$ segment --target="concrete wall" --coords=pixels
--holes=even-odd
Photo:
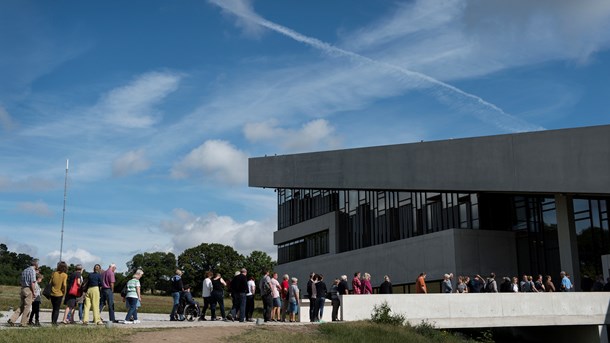
[[[570,293],[531,293],[429,294],[425,295],[415,294],[383,295],[351,295],[343,296],[343,318],[347,321],[370,319],[373,307],[387,301],[394,313],[403,314],[411,324],[416,325],[425,320],[439,328],[467,328],[486,327],[590,325],[610,324],[609,310],[610,302],[610,292],[581,293],[572,292]]]
[[[298,277],[301,294],[305,295],[305,286],[311,272],[316,272],[325,275],[325,281],[329,287],[333,279],[345,273],[350,281],[355,271],[366,272],[372,275],[371,284],[377,288],[383,280],[383,276],[387,274],[395,285],[399,284],[414,283],[419,273],[426,272],[430,281],[442,279],[443,274],[451,272],[456,275],[471,275],[480,274],[485,277],[492,270],[499,276],[516,275],[517,271],[515,240],[513,232],[452,229],[338,254],[327,254],[276,266],[276,270],[280,275],[287,274]]]
[[[610,148],[610,125],[601,126],[439,141],[301,154],[254,158],[249,159],[249,185],[253,187],[288,188],[371,189],[389,189],[447,191],[478,191],[610,194]]]

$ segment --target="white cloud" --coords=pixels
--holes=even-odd
[[[170,234],[174,249],[178,254],[186,249],[194,247],[202,243],[218,243],[231,246],[241,254],[248,255],[254,250],[264,251],[274,257],[277,255],[273,242],[273,233],[276,227],[274,218],[263,222],[251,220],[239,222],[228,216],[221,216],[215,213],[199,216],[182,209],[175,209],[171,220],[163,221],[160,228]]]
[[[0,192],[7,191],[45,191],[50,190],[56,188],[60,184],[53,180],[46,178],[35,176],[26,176],[22,178],[14,178],[4,175],[0,175]]]
[[[80,264],[84,266],[87,271],[92,271],[94,265],[98,263],[101,264],[103,260],[99,257],[94,255],[90,252],[82,248],[73,249],[64,251],[61,258],[69,264]],[[47,254],[42,263],[52,267],[59,261],[60,255],[60,250],[54,250]]]
[[[129,151],[118,158],[114,161],[113,166],[113,176],[120,177],[141,172],[147,170],[150,166],[150,161],[146,158],[144,150],[140,149],[140,150]]]
[[[392,14],[370,25],[343,37],[342,46],[415,70],[446,80],[451,80],[474,77],[491,73],[504,69],[555,60],[573,60],[579,62],[586,61],[594,52],[610,47],[610,36],[606,34],[610,29],[610,2],[603,0],[588,0],[581,2],[549,0],[534,1],[520,0],[511,1],[491,0],[420,0],[406,5],[398,4]]]
[[[378,74],[390,77],[402,83],[406,82],[410,87],[424,89],[426,93],[433,96],[453,109],[474,115],[479,119],[506,131],[515,132],[539,130],[544,128],[528,123],[507,113],[496,105],[487,101],[480,97],[456,87],[415,69],[402,66],[383,59],[376,59],[351,51],[343,49],[326,42],[304,35],[289,28],[262,18],[254,13],[251,9],[239,11],[223,2],[216,1],[215,4],[230,12],[241,19],[250,21],[271,30],[330,55],[341,57],[374,69]]]
[[[2,127],[5,131],[9,131],[13,129],[15,125],[14,121],[13,120],[10,115],[3,106],[0,106],[0,127]]]
[[[176,90],[181,79],[181,75],[176,73],[164,72],[149,72],[138,77],[127,85],[116,88],[106,93],[92,111],[100,114],[109,122],[120,127],[131,128],[148,128],[155,124],[159,119],[160,113],[154,109],[154,105],[158,104],[167,96]]]
[[[280,147],[283,152],[301,152],[315,150],[320,150],[339,147],[338,140],[335,135],[335,129],[326,119],[317,119],[306,123],[299,130],[281,128],[277,127],[278,123],[277,120],[270,120],[265,122],[249,123],[244,126],[244,134],[247,139],[252,142],[267,142],[272,143],[274,147]]]
[[[35,202],[24,202],[17,204],[17,211],[24,213],[31,214],[42,217],[51,217],[55,214],[53,212],[45,202],[39,200]]]
[[[186,178],[190,176],[202,177],[211,181],[218,181],[229,184],[245,184],[247,177],[247,155],[226,141],[220,140],[209,140],[193,150],[172,168],[171,175],[174,178]]]
[[[209,0],[210,3],[220,6],[223,10],[223,14],[228,15],[231,13],[253,13],[252,1],[248,0],[232,1],[213,0]],[[256,24],[249,20],[246,20],[241,17],[234,17],[236,26],[240,28],[245,35],[251,37],[260,37],[264,31],[262,27]],[[220,4],[222,1],[222,7]]]

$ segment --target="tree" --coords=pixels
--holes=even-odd
[[[234,272],[244,267],[244,257],[237,252],[232,247],[215,243],[203,243],[198,246],[185,250],[178,258],[178,267],[184,271],[183,276],[185,283],[189,283],[193,288],[193,292],[200,293],[206,270],[215,273],[219,273],[226,279],[233,278]]]
[[[21,253],[10,252],[6,244],[0,242],[0,284],[11,285],[18,285],[22,271],[26,268],[30,266],[33,258],[29,255]]]
[[[262,276],[265,269],[272,271],[276,264],[268,254],[264,252],[260,251],[252,251],[250,255],[246,257],[244,263],[245,267],[248,271],[248,276],[254,276],[256,280],[259,280]]]
[[[127,264],[128,268],[128,278],[131,278],[131,275],[135,273],[137,269],[141,269],[144,271],[144,275],[140,280],[142,291],[150,290],[152,295],[159,290],[167,292],[169,289],[169,279],[174,274],[176,266],[176,256],[172,253],[157,252],[149,253],[136,254]]]

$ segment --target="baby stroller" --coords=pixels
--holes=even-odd
[[[180,300],[177,311],[175,319],[179,321],[194,321],[198,319],[200,315],[200,308],[198,302],[194,301],[194,303],[188,303],[185,297],[184,298],[184,293],[181,293]]]

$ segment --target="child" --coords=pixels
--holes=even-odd
[[[40,326],[39,317],[40,308],[41,300],[41,291],[40,284],[44,277],[38,273],[36,275],[36,279],[34,297],[35,298],[32,304],[32,311],[29,318],[29,325]],[[32,320],[35,319],[35,322]]]

